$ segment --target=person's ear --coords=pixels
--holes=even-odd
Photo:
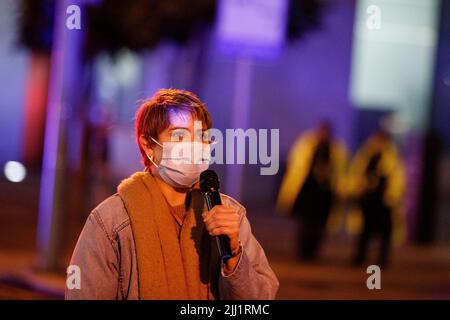
[[[144,136],[145,135],[140,135],[139,139],[139,143],[142,148],[146,153],[150,158],[153,154],[153,150],[150,146],[150,144]]]

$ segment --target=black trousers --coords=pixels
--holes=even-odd
[[[298,221],[297,252],[298,257],[303,260],[313,260],[317,258],[322,243],[324,238],[326,225],[332,204],[332,195],[330,191],[316,190],[310,190],[302,194],[302,198],[299,202],[300,205],[296,206],[294,215],[296,216]]]
[[[365,262],[369,245],[371,240],[377,237],[379,237],[381,241],[377,261],[378,266],[382,267],[387,265],[388,261],[391,241],[392,229],[392,225],[391,212],[390,208],[384,205],[379,201],[374,201],[371,199],[361,201],[361,208],[364,219],[364,223],[362,232],[359,237],[354,263],[360,265]]]

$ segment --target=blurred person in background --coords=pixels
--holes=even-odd
[[[301,135],[294,144],[289,154],[286,174],[283,179],[277,201],[277,210],[283,214],[288,215],[298,220],[298,229],[297,254],[300,259],[307,261],[316,260],[323,238],[331,210],[336,216],[340,213],[339,206],[341,197],[343,193],[347,154],[346,148],[332,136],[331,125],[324,120],[314,129]]]
[[[221,195],[223,205],[216,205],[208,212],[198,182],[200,173],[208,168],[209,139],[205,136],[211,127],[210,114],[202,102],[191,92],[173,89],[162,89],[139,107],[136,119],[136,138],[146,170],[134,174],[120,183],[116,193],[97,206],[90,214],[78,240],[70,264],[78,266],[81,273],[81,288],[66,289],[66,299],[273,299],[278,289],[278,280],[269,265],[263,249],[252,234],[245,207],[227,195]],[[221,261],[214,236],[228,235],[232,256],[226,261]],[[179,158],[181,145],[188,146],[190,160],[186,161],[186,156]],[[196,120],[201,122],[200,129],[193,126]]]
[[[377,261],[378,266],[386,267],[388,263],[390,246],[393,239],[398,242],[404,238],[404,230],[402,201],[405,185],[405,178],[403,165],[396,146],[387,132],[378,128],[367,140],[355,155],[350,168],[349,187],[356,205],[349,213],[348,228],[361,229],[353,262],[354,265],[361,265],[365,262],[370,242],[374,237],[379,236],[381,241]]]

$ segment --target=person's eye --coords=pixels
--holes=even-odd
[[[196,136],[195,141],[200,141],[200,142],[204,140],[204,134],[201,132],[197,133]]]
[[[187,135],[183,130],[177,130],[172,133],[172,141],[179,142],[181,142],[185,140]]]
[[[202,141],[206,142],[210,142],[211,138],[209,133],[207,132],[203,132],[202,135]]]

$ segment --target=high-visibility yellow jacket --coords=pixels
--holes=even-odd
[[[406,237],[406,231],[404,217],[403,199],[405,187],[405,172],[404,167],[394,143],[388,142],[381,150],[382,156],[378,168],[381,174],[387,177],[387,184],[384,196],[384,202],[390,207],[392,216],[393,228],[393,242],[396,244],[402,244]],[[365,171],[369,161],[376,151],[370,140],[361,147],[352,160],[347,181],[347,187],[348,195],[354,198],[360,197],[366,188],[367,183]],[[362,228],[362,215],[358,206],[352,206],[347,216],[347,220],[346,224],[348,233],[353,235],[361,232]]]
[[[290,215],[295,201],[304,184],[311,167],[314,152],[318,143],[317,133],[314,131],[308,131],[299,137],[292,147],[288,157],[287,168],[279,192],[277,200],[277,211],[284,215]],[[342,195],[345,193],[345,184],[347,152],[343,144],[332,140],[330,146],[331,180],[331,187],[335,194]]]

